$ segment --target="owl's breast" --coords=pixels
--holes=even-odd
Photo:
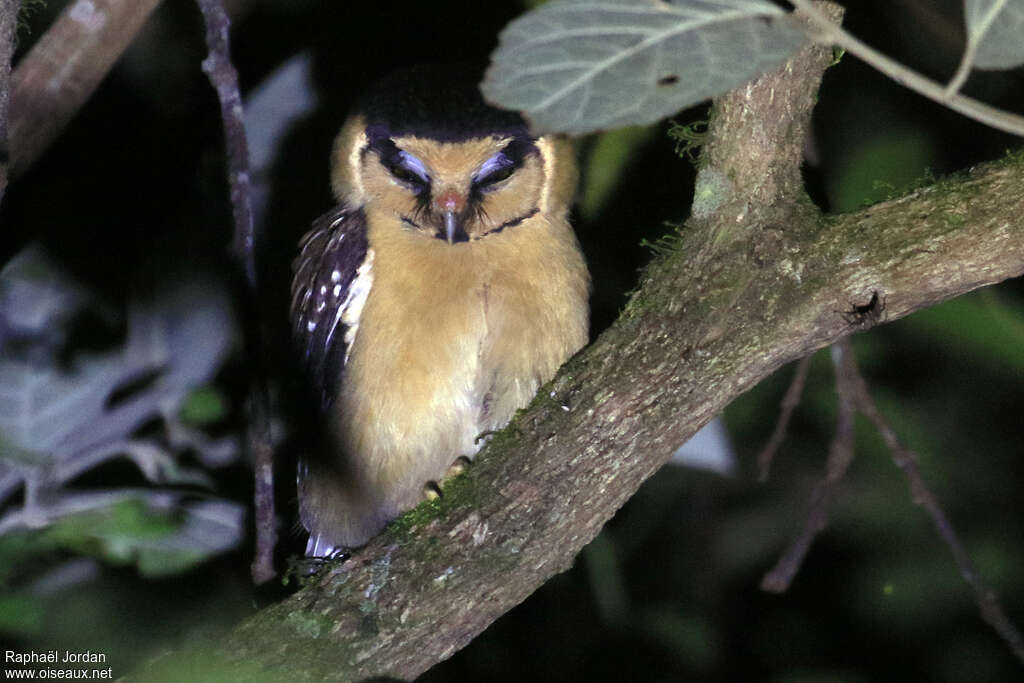
[[[419,491],[424,482],[441,478],[456,457],[476,453],[480,433],[503,426],[586,340],[586,274],[574,245],[546,239],[551,227],[523,225],[499,239],[489,238],[453,245],[409,232],[389,231],[377,239],[390,242],[386,248],[375,242],[374,283],[362,311],[337,409],[341,441],[373,475],[390,481],[401,480],[405,489]]]

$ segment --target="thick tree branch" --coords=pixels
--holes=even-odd
[[[11,61],[15,46],[17,19],[20,6],[20,0],[0,0],[0,201],[2,201],[7,186],[10,155],[8,140],[8,122],[11,66]]]
[[[37,159],[86,101],[115,62],[127,47],[160,0],[73,0],[15,68],[12,80],[9,129],[10,141],[10,177],[16,177]]]
[[[866,304],[876,290],[885,301],[885,318],[893,319],[967,291],[1024,273],[1024,158],[1007,159],[859,213],[823,218],[799,190],[799,146],[806,131],[818,80],[831,59],[831,51],[817,47],[804,51],[781,70],[719,100],[693,218],[683,230],[680,250],[655,260],[619,321],[567,365],[536,401],[490,443],[467,473],[451,482],[440,502],[425,504],[397,522],[349,560],[324,572],[315,582],[239,627],[221,647],[225,655],[286,672],[290,680],[355,680],[379,673],[410,679],[455,652],[554,574],[566,569],[607,520],[682,443],[737,396],[781,366],[856,330],[841,314],[853,302]]]

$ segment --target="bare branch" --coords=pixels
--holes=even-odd
[[[759,479],[762,483],[768,480],[771,464],[778,449],[785,438],[790,420],[795,409],[799,405],[809,369],[812,355],[807,355],[798,362],[794,376],[781,403],[781,412],[772,434],[768,442],[757,457]]]
[[[32,164],[45,150],[85,102],[132,40],[160,0],[74,0],[64,10],[53,25],[38,41],[15,69],[12,80],[10,111],[10,176],[16,177]]]
[[[780,593],[788,589],[818,533],[824,529],[827,523],[828,507],[854,456],[854,430],[855,408],[853,378],[854,366],[852,345],[846,337],[832,346],[831,351],[838,403],[836,431],[830,448],[825,477],[815,487],[811,496],[811,505],[804,528],[772,569],[762,579],[761,588],[766,591]]]
[[[202,65],[218,95],[224,131],[228,174],[234,221],[233,251],[245,275],[248,291],[246,317],[246,355],[251,374],[251,386],[246,441],[255,472],[254,499],[256,538],[256,552],[251,569],[254,582],[260,584],[274,578],[273,554],[277,539],[273,478],[273,450],[270,427],[270,403],[263,360],[263,337],[260,318],[253,220],[252,216],[248,149],[237,73],[230,59],[229,33],[230,21],[221,0],[197,0],[206,25],[206,38],[209,54]]]
[[[907,477],[913,501],[924,509],[940,536],[949,548],[962,577],[974,592],[982,618],[1007,642],[1015,656],[1024,663],[1024,639],[1006,615],[994,589],[985,581],[920,472],[918,455],[904,445],[878,410],[863,378],[857,369],[853,367],[853,388],[858,410],[870,420],[878,431],[889,450],[895,463]]]

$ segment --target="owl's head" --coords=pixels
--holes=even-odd
[[[477,239],[517,225],[538,214],[563,217],[575,191],[576,171],[571,145],[566,140],[548,136],[534,137],[519,114],[493,108],[484,102],[477,87],[479,73],[460,67],[423,67],[402,71],[382,81],[362,99],[335,141],[331,184],[339,201],[397,218],[400,228],[455,244]]]

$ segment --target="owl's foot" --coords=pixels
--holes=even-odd
[[[458,456],[453,462],[440,482],[434,481],[428,481],[424,486],[423,491],[424,499],[429,500],[435,500],[443,497],[441,486],[451,479],[463,473],[472,462],[470,458],[466,456]]]
[[[437,482],[433,481],[429,481],[424,485],[423,494],[425,500],[435,500],[442,497],[442,492]]]
[[[446,481],[463,473],[472,462],[470,458],[463,455],[456,458],[450,466],[443,480]]]

